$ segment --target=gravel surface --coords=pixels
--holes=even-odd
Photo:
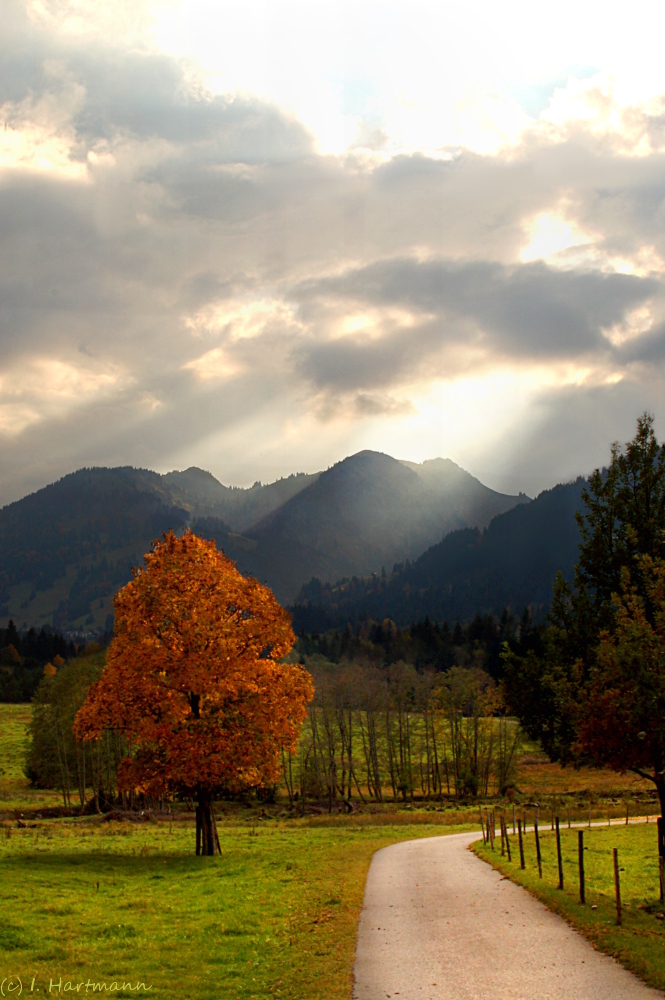
[[[644,985],[615,961],[595,950],[587,941],[523,889],[502,876],[466,848],[479,834],[462,834],[405,842],[383,849],[374,856],[368,876],[359,927],[355,966],[354,1000],[514,1000],[663,1000],[663,994]]]

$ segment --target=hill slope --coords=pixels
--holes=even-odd
[[[194,468],[161,476],[154,472],[126,467],[82,469],[0,510],[0,623],[6,623],[11,614],[19,627],[50,624],[62,630],[78,628],[102,629],[108,625],[114,592],[131,578],[131,565],[140,564],[153,539],[170,529],[178,531],[202,517],[213,516],[219,532],[232,535],[232,529],[250,523],[316,479],[312,476],[295,475],[264,487],[258,484],[247,490],[225,487],[207,472]]]
[[[293,602],[303,582],[315,576],[323,580],[333,580],[342,576],[365,575],[417,556],[452,530],[468,526],[486,526],[493,516],[529,499],[522,496],[508,496],[494,492],[449,460],[440,459],[418,465],[403,463],[381,453],[363,451],[340,462],[245,533],[256,545],[239,553],[233,540],[214,535],[246,571],[268,581],[281,601]]]
[[[197,467],[164,475],[132,468],[84,469],[0,510],[0,624],[11,615],[19,626],[52,624],[62,630],[108,628],[114,592],[130,578],[132,564],[139,564],[151,541],[168,529],[179,531],[185,526],[214,539],[238,564],[240,569],[270,583],[281,601],[293,601],[304,582],[315,575],[327,581],[343,575],[363,575],[414,557],[455,528],[487,524],[495,514],[527,499],[496,494],[450,461],[440,459],[414,466],[374,452],[362,452],[317,475],[294,475],[263,487],[259,482],[249,489],[228,488]]]
[[[181,472],[174,471],[160,477],[162,486],[173,504],[181,507],[198,517],[212,517],[224,521],[232,532],[241,533],[318,479],[318,473],[310,475],[299,473],[266,485],[257,482],[250,488],[226,487],[209,473],[194,467]]]
[[[455,531],[423,553],[413,564],[400,566],[389,576],[363,580],[343,580],[329,587],[315,579],[302,589],[297,600],[294,617],[294,627],[320,630],[370,617],[380,621],[387,617],[402,625],[428,616],[434,620],[454,622],[468,619],[478,613],[500,613],[506,605],[519,613],[526,605],[542,616],[550,601],[552,584],[558,569],[570,580],[578,554],[579,532],[573,515],[581,506],[581,493],[586,481],[580,479],[544,492],[529,504],[522,504],[494,518],[485,530],[465,529]]]

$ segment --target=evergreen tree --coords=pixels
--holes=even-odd
[[[638,419],[636,437],[622,449],[614,443],[609,468],[593,471],[582,494],[585,509],[576,515],[581,535],[578,558],[572,587],[558,574],[541,650],[536,647],[523,654],[519,643],[511,649],[504,646],[505,692],[507,701],[531,737],[539,739],[550,758],[566,761],[580,760],[579,731],[588,684],[595,665],[602,635],[614,633],[616,607],[612,597],[621,591],[623,573],[628,571],[637,594],[649,606],[650,598],[641,567],[643,557],[665,559],[665,448],[655,438],[652,415],[645,413]]]

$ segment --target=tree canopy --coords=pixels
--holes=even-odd
[[[664,808],[665,798],[656,758],[652,754],[647,772],[642,751],[665,738],[664,716],[651,712],[648,727],[636,702],[647,703],[653,696],[658,660],[649,655],[647,647],[657,648],[657,624],[662,594],[655,582],[665,557],[665,449],[655,438],[652,415],[645,413],[638,420],[636,437],[623,448],[613,444],[609,468],[594,470],[582,494],[584,508],[577,516],[581,537],[579,557],[572,588],[558,575],[541,650],[533,648],[524,655],[505,650],[505,697],[529,735],[540,740],[549,757],[566,762],[594,761],[621,770],[635,770],[656,781]],[[612,741],[603,743],[601,732],[609,736],[609,718],[615,726]],[[631,751],[639,739],[641,757]],[[639,642],[647,643],[640,653]]]
[[[646,602],[632,583],[629,571],[624,567],[622,594],[616,610],[615,629],[602,634],[583,704],[578,730],[580,749],[599,765],[607,765],[621,771],[630,770],[654,782],[665,813],[665,562],[645,556],[640,559],[639,568],[647,597]]]
[[[288,615],[269,590],[254,579],[241,576],[234,563],[210,543],[187,531],[180,539],[170,532],[145,555],[145,569],[134,569],[134,578],[115,597],[115,634],[109,648],[106,667],[76,717],[75,734],[81,739],[97,739],[106,728],[122,732],[134,750],[119,766],[118,786],[154,795],[171,792],[198,795],[197,841],[202,838],[203,853],[215,853],[215,840],[211,804],[213,793],[240,791],[276,782],[282,749],[293,749],[314,690],[310,675],[299,666],[278,662],[290,651],[295,640]]]

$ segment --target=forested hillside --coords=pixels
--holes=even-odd
[[[450,532],[463,527],[485,527],[496,514],[529,500],[526,496],[508,496],[491,490],[451,461],[439,459],[419,465],[401,462],[383,454],[366,450],[348,458],[322,473],[314,482],[245,533],[257,544],[241,553],[232,545],[233,556],[244,569],[268,581],[281,601],[293,602],[303,583],[314,576],[329,582],[342,576],[365,575],[419,555]]]
[[[184,508],[199,518],[214,518],[223,522],[231,532],[241,533],[317,480],[319,474],[297,473],[265,485],[257,481],[252,487],[246,488],[224,486],[209,473],[194,467],[181,472],[174,471],[160,477],[160,486],[167,490],[171,502]]]
[[[139,565],[151,542],[167,530],[181,531],[185,526],[215,541],[246,572],[270,584],[281,602],[293,602],[303,584],[314,575],[329,581],[345,573],[364,575],[399,560],[412,559],[454,528],[487,524],[493,515],[527,499],[495,493],[450,461],[437,460],[418,466],[366,451],[315,475],[296,474],[267,485],[256,483],[250,489],[229,488],[201,469],[163,474],[130,468],[80,470],[0,511],[0,625],[12,617],[20,628],[47,624],[63,631],[81,629],[93,632],[112,628],[112,597],[131,576],[131,565]]]
[[[403,626],[428,616],[433,620],[452,622],[468,620],[478,613],[499,615],[506,606],[519,614],[525,606],[531,607],[536,617],[542,617],[551,599],[552,584],[559,569],[570,581],[578,554],[579,531],[573,514],[582,507],[581,493],[586,481],[581,479],[541,493],[535,500],[495,517],[485,530],[465,529],[453,532],[425,552],[414,562],[394,566],[392,572],[363,579],[343,579],[330,586],[315,578],[301,590],[294,611],[294,626],[299,629],[324,631],[329,628],[368,619],[381,620],[388,618]]]
[[[128,467],[83,469],[0,510],[0,623],[12,616],[19,627],[51,625],[58,629],[81,628],[98,631],[112,626],[112,597],[131,577],[131,566],[140,564],[151,542],[167,530],[179,531],[202,516],[213,516],[218,532],[225,536],[227,547],[234,548],[233,540],[226,539],[234,526],[221,518],[225,515],[237,526],[273,507],[316,478],[296,475],[265,487],[258,484],[247,490],[224,488],[210,474],[197,469],[164,475]]]

